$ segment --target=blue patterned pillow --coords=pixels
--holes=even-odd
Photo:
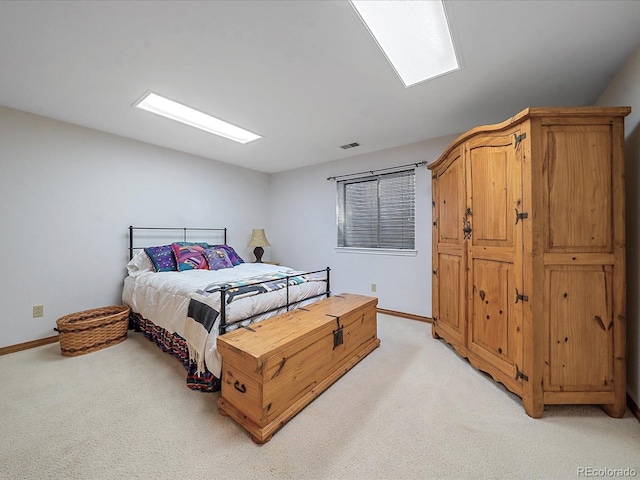
[[[209,270],[216,270],[234,267],[228,256],[226,250],[219,248],[209,248],[204,250],[203,254],[206,259],[209,266]]]
[[[172,246],[173,252],[177,265],[179,271],[198,269],[208,269],[208,264],[203,254],[204,248],[197,245],[182,245],[178,243],[173,243]]]
[[[242,263],[244,263],[244,261],[236,252],[231,246],[227,245],[216,245],[211,248],[220,248],[225,250],[233,266],[236,266]]]
[[[151,261],[156,272],[178,271],[178,267],[175,258],[171,244],[162,246],[156,246],[145,248],[144,250]]]
[[[174,243],[181,246],[199,246],[205,248],[209,248],[211,247],[208,243],[204,242],[172,242]]]

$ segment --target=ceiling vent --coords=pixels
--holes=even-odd
[[[353,142],[355,143],[351,143],[340,146],[340,148],[345,149],[345,150],[348,149],[361,146],[361,144],[357,142]]]

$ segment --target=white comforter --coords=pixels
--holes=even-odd
[[[138,313],[155,324],[172,333],[185,337],[185,326],[189,302],[193,293],[213,283],[236,281],[275,272],[294,273],[293,269],[286,267],[260,263],[244,263],[234,267],[215,271],[203,270],[194,270],[179,272],[165,272],[157,273],[153,270],[146,254],[142,251],[135,256],[127,266],[129,275],[125,278],[123,292],[123,302],[131,307],[132,311]],[[228,305],[226,311],[228,321],[238,320],[281,305],[286,301],[286,292],[283,290],[236,300]],[[209,371],[219,378],[221,369],[221,359],[216,349],[216,340],[218,333],[218,321],[208,337],[205,352],[205,364]],[[306,297],[323,292],[326,286],[325,282],[308,282],[297,286],[290,291],[290,301],[294,302]],[[282,312],[277,311],[257,317],[255,322]]]

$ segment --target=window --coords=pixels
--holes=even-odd
[[[413,250],[415,246],[415,170],[397,172],[338,181],[338,247],[393,249],[404,249]]]

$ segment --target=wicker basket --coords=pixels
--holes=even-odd
[[[121,342],[127,338],[129,307],[125,305],[98,308],[75,313],[59,318],[56,322],[62,356],[77,356],[96,351]]]

